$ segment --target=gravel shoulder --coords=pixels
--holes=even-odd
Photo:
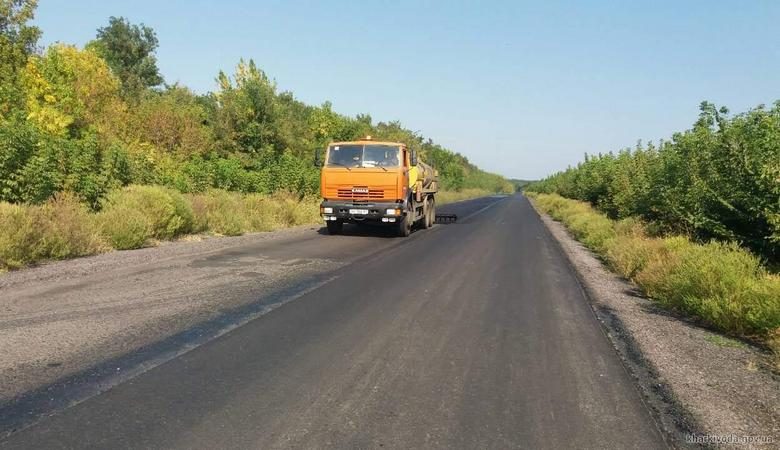
[[[321,225],[308,225],[264,233],[254,233],[236,237],[196,235],[144,249],[112,252],[88,257],[48,263],[35,267],[0,274],[0,422],[7,414],[13,416],[18,406],[44,402],[50,397],[74,390],[74,384],[87,385],[109,378],[118,383],[143,370],[150,368],[149,360],[161,361],[178,355],[174,348],[184,349],[205,341],[312,288],[346,265],[402,242],[387,231],[347,227],[344,236],[326,236]],[[494,202],[496,198],[484,197],[440,206],[441,211],[466,215]],[[83,398],[108,388],[103,381],[90,388],[84,394],[73,393],[74,398]],[[121,376],[105,376],[106,364],[123,371]]]
[[[335,269],[358,256],[363,250],[353,242],[339,249],[335,240],[320,239],[319,226],[304,226],[273,232],[231,237],[192,236],[182,241],[162,243],[157,247],[128,251],[118,251],[95,256],[46,264],[41,266],[0,275],[0,395],[0,404],[7,402],[23,393],[70,376],[104,361],[132,352],[247,304],[260,301],[264,297]]]
[[[657,307],[649,300],[641,296],[636,286],[607,270],[598,258],[570,235],[562,224],[537,211],[550,232],[556,239],[574,267],[598,317],[628,369],[637,381],[647,403],[668,432],[675,434],[678,442],[685,443],[690,434],[704,436],[770,439],[771,443],[752,443],[749,448],[772,448],[780,442],[780,379],[770,370],[769,354],[748,344],[732,340],[679,318]]]

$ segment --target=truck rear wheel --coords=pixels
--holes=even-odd
[[[433,202],[431,198],[426,198],[424,204],[423,213],[423,217],[421,221],[422,227],[424,229],[429,229],[433,225],[433,221],[431,219],[431,213],[433,206]]]
[[[340,220],[336,221],[327,221],[326,225],[327,227],[328,233],[331,235],[341,234],[343,227],[343,222]]]
[[[430,228],[434,226],[436,214],[435,199],[431,196],[428,203],[428,208],[426,220],[428,224],[426,228]]]

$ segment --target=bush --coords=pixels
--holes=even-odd
[[[142,229],[139,218],[130,216],[130,211],[138,211],[146,218],[151,237],[158,239],[169,239],[193,231],[194,217],[192,208],[186,198],[178,192],[171,189],[158,186],[141,186],[133,185],[113,192],[108,195],[103,205],[104,218],[113,217],[120,219],[124,213],[133,218],[133,224],[119,234],[129,233],[137,237],[136,233]]]
[[[31,261],[31,250],[40,238],[40,229],[36,226],[34,217],[29,211],[31,207],[25,207],[2,202],[0,206],[0,266],[4,269],[17,268]]]
[[[247,228],[245,208],[240,194],[219,190],[212,190],[206,193],[192,195],[190,199],[194,213],[195,230],[201,232],[209,231],[220,235],[233,236],[243,234]]]
[[[108,246],[99,233],[93,218],[85,207],[72,195],[60,194],[43,205],[13,205],[6,203],[0,203],[0,268],[12,269],[44,260],[57,259],[90,255],[108,250]]]
[[[97,216],[97,222],[103,234],[110,242],[115,249],[124,250],[141,248],[147,245],[152,236],[152,225],[147,215],[140,211],[132,208],[126,205],[119,205],[102,210]]]
[[[666,307],[694,317],[715,328],[737,336],[761,339],[780,354],[780,277],[769,274],[755,255],[733,243],[712,242],[704,244],[697,244],[682,236],[659,238],[647,237],[645,225],[633,218],[615,222],[596,212],[586,203],[567,199],[555,194],[529,194],[538,207],[566,225],[576,237],[604,258],[620,274],[635,281],[650,298]]]
[[[663,142],[658,146],[638,144],[634,150],[624,149],[617,153],[589,155],[580,164],[526,187],[526,191],[560,194],[565,197],[588,202],[614,219],[636,216],[667,232],[683,233],[704,242],[715,239],[727,242],[736,241],[775,264],[780,263],[780,187],[780,101],[771,108],[760,106],[743,114],[730,117],[725,109],[718,109],[705,101],[701,106],[701,114],[691,130],[674,134],[671,141]]]
[[[624,277],[636,282],[636,276],[645,269],[650,262],[658,258],[658,254],[662,251],[662,242],[657,239],[651,239],[644,236],[619,234],[607,247],[605,256],[611,267]]]
[[[246,218],[248,230],[256,232],[269,231],[273,230],[279,227],[280,225],[273,211],[277,208],[273,199],[268,196],[260,194],[249,194],[244,197],[245,218]]]
[[[682,242],[678,239],[665,241],[666,257],[658,261],[666,267],[652,269],[650,278],[640,272],[637,278],[641,286],[653,295],[654,299],[669,307],[694,316],[718,328],[743,336],[765,336],[780,325],[780,291],[778,283],[768,276],[755,256],[733,244],[713,242],[703,245]],[[664,276],[658,277],[659,271]]]
[[[278,201],[282,209],[279,215],[281,219],[282,226],[295,226],[313,223],[320,221],[319,208],[319,200],[311,197],[300,199],[294,194],[290,193],[278,193],[273,196],[275,201]]]

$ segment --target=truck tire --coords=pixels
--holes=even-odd
[[[399,237],[407,237],[411,234],[411,230],[414,222],[414,209],[413,202],[410,201],[408,210],[403,218],[398,224],[397,232]]]
[[[334,235],[341,234],[343,227],[343,222],[339,220],[337,221],[328,221],[326,224],[328,232],[330,235]]]
[[[436,211],[435,199],[431,196],[428,203],[428,213],[427,217],[428,223],[427,229],[433,227],[435,223]]]
[[[431,216],[431,212],[433,205],[432,200],[429,196],[424,202],[423,215],[423,219],[422,217],[421,224],[423,229],[427,229],[431,228],[432,224]]]

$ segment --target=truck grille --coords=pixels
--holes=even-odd
[[[394,199],[395,187],[375,187],[367,188],[364,186],[354,186],[355,189],[363,189],[363,191],[353,192],[353,186],[339,186],[341,187],[328,188],[326,194],[326,198],[349,199],[347,200],[360,201],[387,200]]]

